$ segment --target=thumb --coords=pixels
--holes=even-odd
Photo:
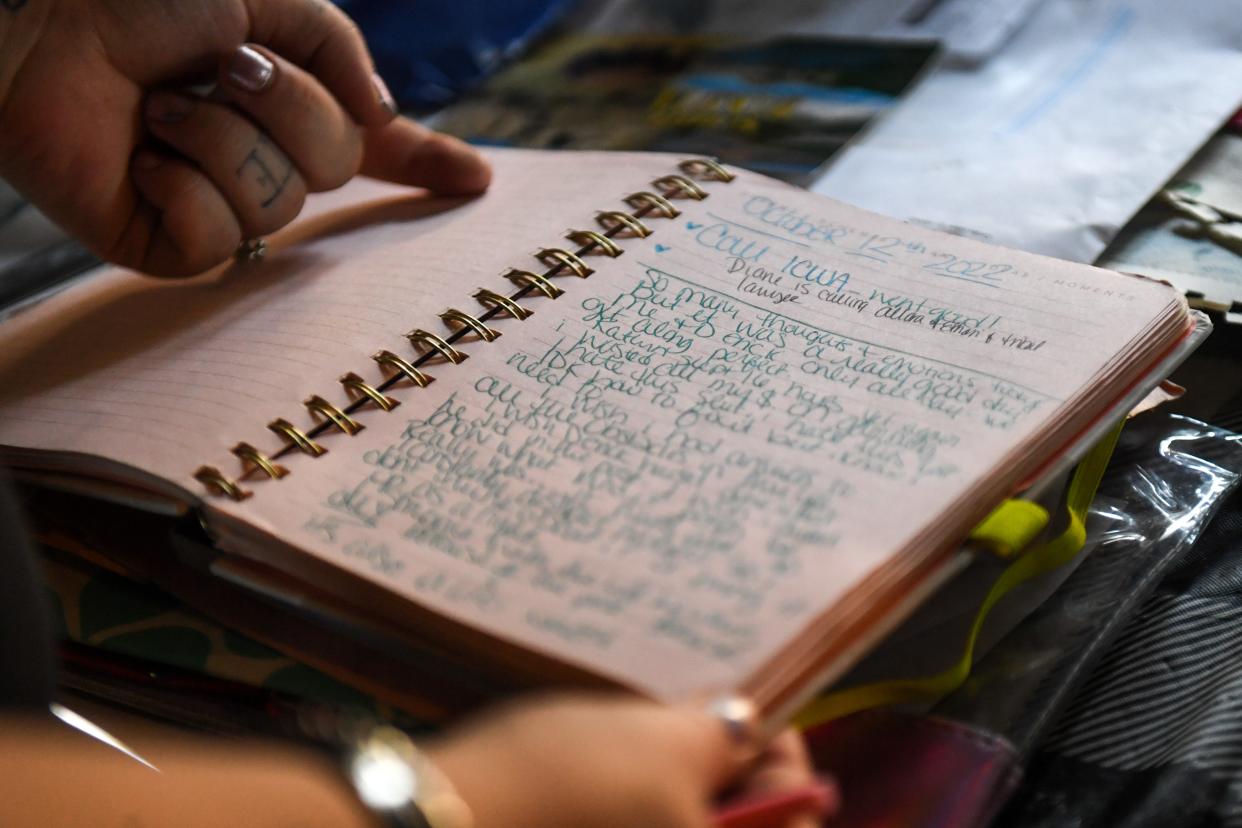
[[[319,80],[361,126],[376,127],[388,123],[397,113],[396,105],[384,82],[374,71],[372,59],[359,29],[347,15],[325,0],[245,0],[250,20],[250,41],[260,44],[307,70]]]
[[[366,127],[366,147],[362,173],[397,183],[426,187],[441,194],[472,194],[484,191],[490,182],[491,170],[478,153],[462,142],[427,129],[404,119],[395,119],[397,109],[387,88],[374,70],[372,60],[358,27],[342,12],[325,0],[245,0],[250,15],[250,41],[264,46],[308,71],[321,82],[361,127]]]
[[[670,741],[687,768],[695,769],[706,785],[708,793],[715,793],[729,786],[757,756],[759,747],[752,737],[753,728],[751,722],[746,722],[746,731],[742,732],[732,723],[722,718],[721,707],[732,704],[749,706],[749,703],[734,697],[726,697],[707,704],[673,708],[670,712],[679,722],[677,730],[670,734]]]

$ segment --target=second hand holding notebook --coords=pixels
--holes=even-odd
[[[984,245],[885,219],[757,176],[661,155],[495,151],[495,187],[478,200],[433,199],[384,185],[357,182],[272,242],[273,256],[261,266],[236,266],[178,285],[113,271],[36,307],[0,331],[4,347],[0,437],[9,464],[84,481],[110,497],[123,487],[194,507],[225,556],[212,571],[288,581],[407,638],[526,680],[614,682],[668,701],[728,689],[750,694],[773,721],[844,669],[944,578],[962,538],[994,505],[1070,449],[1126,398],[1154,383],[1191,338],[1195,321],[1176,292],[1159,283]],[[571,241],[546,247],[550,226]]]

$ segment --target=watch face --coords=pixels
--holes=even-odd
[[[404,758],[382,747],[368,745],[359,750],[350,762],[349,774],[359,797],[368,807],[378,811],[392,811],[406,807],[416,800],[418,793],[418,780],[414,770]]]

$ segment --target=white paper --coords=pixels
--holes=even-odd
[[[925,0],[905,12],[896,24],[880,32],[881,35],[896,36],[928,37],[943,41],[947,52],[955,58],[976,61],[986,59],[999,49],[1025,25],[1044,0]]]
[[[942,65],[862,141],[841,154],[813,190],[877,211],[935,227],[967,229],[1002,244],[1079,261],[1092,261],[1128,219],[1189,157],[1242,100],[1242,16],[1233,0],[1208,0],[1190,5],[1157,0],[1049,0],[1004,50],[977,70]]]
[[[871,37],[901,40],[938,40],[955,57],[968,60],[983,59],[1005,43],[1045,0],[837,0],[791,0],[779,4],[756,3],[751,0],[720,0],[704,4],[667,3],[662,0],[612,0],[582,14],[588,29],[596,32],[699,33],[764,36],[795,34],[811,36]]]

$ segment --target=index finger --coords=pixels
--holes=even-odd
[[[368,130],[364,134],[364,156],[361,171],[364,175],[397,183],[424,187],[443,195],[473,195],[486,189],[491,179],[491,169],[481,155],[469,145],[453,137],[435,132],[404,118],[399,118],[381,128]]]
[[[250,40],[263,45],[310,72],[326,87],[357,122],[364,127],[383,126],[396,116],[396,106],[385,84],[374,71],[372,59],[359,29],[346,14],[325,0],[245,0],[250,22]]]

